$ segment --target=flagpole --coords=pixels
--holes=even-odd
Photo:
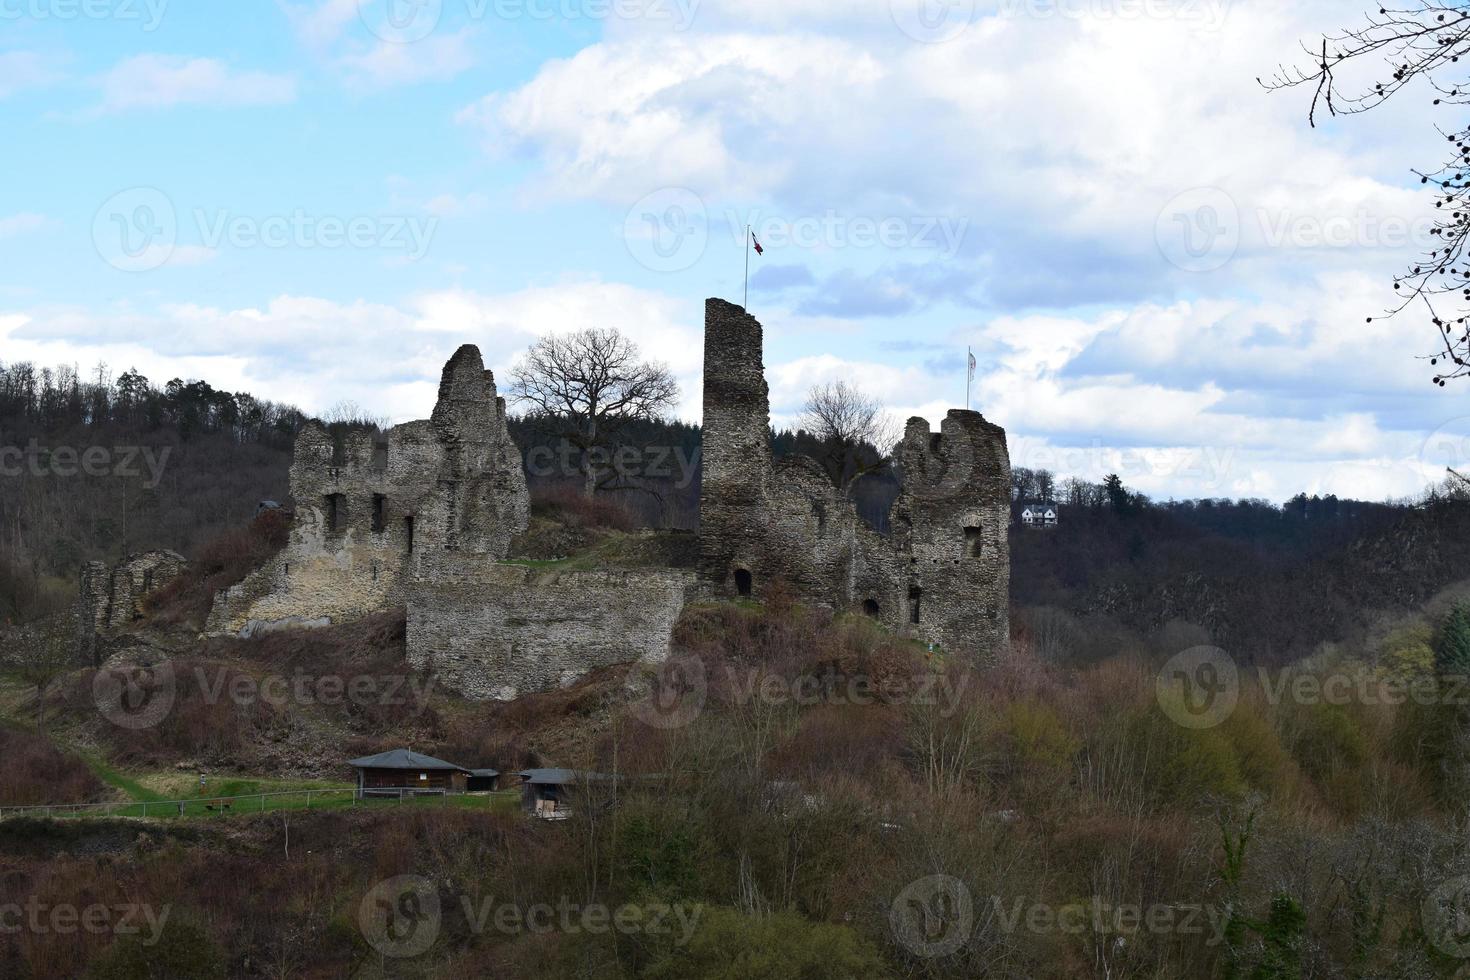
[[[747,225],[747,233],[745,237],[745,275],[744,298],[743,308],[748,314],[748,278],[749,258],[751,242],[751,226]]]
[[[966,392],[966,410],[970,410],[971,396],[971,385],[973,372],[970,365],[973,357],[970,346],[967,345],[966,373],[967,377]]]

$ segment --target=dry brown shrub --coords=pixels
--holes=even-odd
[[[144,610],[154,622],[163,625],[189,624],[202,628],[217,591],[240,583],[253,571],[261,567],[284,548],[289,539],[290,521],[281,511],[263,511],[247,527],[228,530],[205,543],[193,558],[193,567],[146,598],[143,604]]]
[[[105,788],[81,759],[61,750],[45,736],[7,727],[0,727],[0,757],[5,760],[5,778],[0,780],[0,805],[7,806],[90,802],[99,798]]]
[[[572,526],[609,529],[628,532],[638,529],[639,522],[629,508],[619,501],[602,496],[589,497],[572,487],[559,484],[532,486],[532,513]]]

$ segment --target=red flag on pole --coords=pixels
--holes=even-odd
[[[763,248],[752,230],[751,236],[754,245],[754,249],[757,255],[763,255]]]

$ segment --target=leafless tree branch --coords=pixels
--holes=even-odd
[[[1319,49],[1302,46],[1313,62],[1307,67],[1280,67],[1270,79],[1257,79],[1269,91],[1312,85],[1314,92],[1308,120],[1315,127],[1321,106],[1332,116],[1359,114],[1383,105],[1419,79],[1434,91],[1434,106],[1462,106],[1470,102],[1470,83],[1457,65],[1470,51],[1470,4],[1465,0],[1419,0],[1397,7],[1383,6],[1366,15],[1363,26],[1324,36]],[[1424,185],[1435,185],[1435,208],[1442,212],[1430,234],[1442,243],[1393,280],[1397,300],[1384,311],[1390,317],[1420,305],[1435,328],[1437,350],[1426,357],[1437,370],[1432,382],[1442,387],[1450,380],[1470,375],[1470,268],[1465,249],[1470,227],[1470,180],[1470,128],[1462,127],[1438,130],[1454,148],[1446,161],[1433,169],[1413,170]],[[1383,66],[1368,68],[1375,80],[1355,85],[1338,77],[1344,67],[1383,60]]]

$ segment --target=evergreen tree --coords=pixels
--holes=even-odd
[[[1459,602],[1450,612],[1441,626],[1435,645],[1435,661],[1437,671],[1442,675],[1470,675],[1470,606]]]

